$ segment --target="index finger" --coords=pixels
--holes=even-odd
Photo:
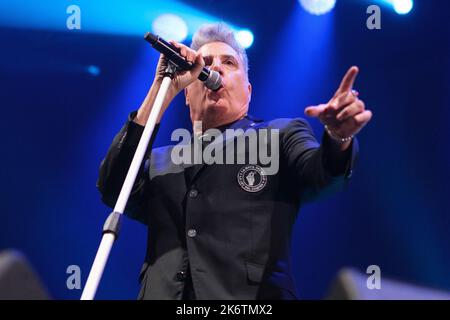
[[[348,91],[352,89],[354,82],[359,71],[358,67],[354,66],[352,66],[347,72],[343,78],[339,87],[337,91],[336,92],[335,96],[343,93]]]

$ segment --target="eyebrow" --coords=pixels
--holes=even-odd
[[[231,58],[237,61],[238,61],[237,57],[233,56],[235,55],[224,54],[223,55],[219,55],[220,58]],[[203,56],[204,59],[211,59],[215,57],[212,55],[206,55],[208,56]]]

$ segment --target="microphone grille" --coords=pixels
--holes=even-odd
[[[207,79],[204,83],[206,87],[214,91],[219,89],[221,86],[221,78],[219,72],[212,70],[211,69],[209,75]]]

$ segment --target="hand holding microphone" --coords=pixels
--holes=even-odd
[[[165,111],[175,96],[186,87],[198,79],[204,82],[205,86],[212,90],[218,90],[221,86],[221,80],[218,72],[205,68],[205,63],[201,54],[182,44],[172,41],[170,43],[148,32],[144,38],[157,50],[161,53],[157,66],[153,83],[145,99],[139,109],[137,115],[134,119],[135,122],[143,126],[146,124],[148,118],[157,93],[164,77],[169,60],[173,62],[177,66],[179,70],[174,77],[172,81],[167,95],[156,123],[159,123]]]
[[[183,44],[180,44],[174,41],[168,42],[158,36],[152,34],[149,31],[144,37],[152,46],[154,48],[164,55],[160,60],[164,60],[161,67],[166,66],[168,60],[177,66],[178,70],[182,72],[186,72],[188,76],[174,79],[174,82],[178,82],[181,90],[198,78],[199,80],[203,81],[206,87],[212,90],[218,90],[221,85],[221,81],[219,73],[205,68],[205,64],[201,55]],[[159,68],[157,71],[160,79],[163,74]]]
[[[173,42],[174,47],[180,48],[180,56],[187,60],[192,64],[192,68],[188,70],[181,70],[176,73],[172,81],[171,86],[169,92],[169,96],[174,97],[181,91],[197,79],[205,63],[201,54],[197,54],[194,50],[189,49],[182,46],[184,45]],[[154,82],[161,83],[165,75],[166,70],[169,62],[168,58],[163,54],[161,54],[157,65],[155,77]]]

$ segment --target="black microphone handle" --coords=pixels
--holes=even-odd
[[[173,63],[182,71],[190,70],[194,65],[179,54],[179,50],[174,46],[160,37],[149,32],[147,32],[144,37],[152,46],[154,48],[165,56],[169,60]],[[204,67],[201,72],[198,78],[202,81],[207,81],[210,76],[211,71]],[[220,86],[220,83],[217,88],[209,88],[213,90],[217,90]],[[217,82],[217,80],[214,81]]]

